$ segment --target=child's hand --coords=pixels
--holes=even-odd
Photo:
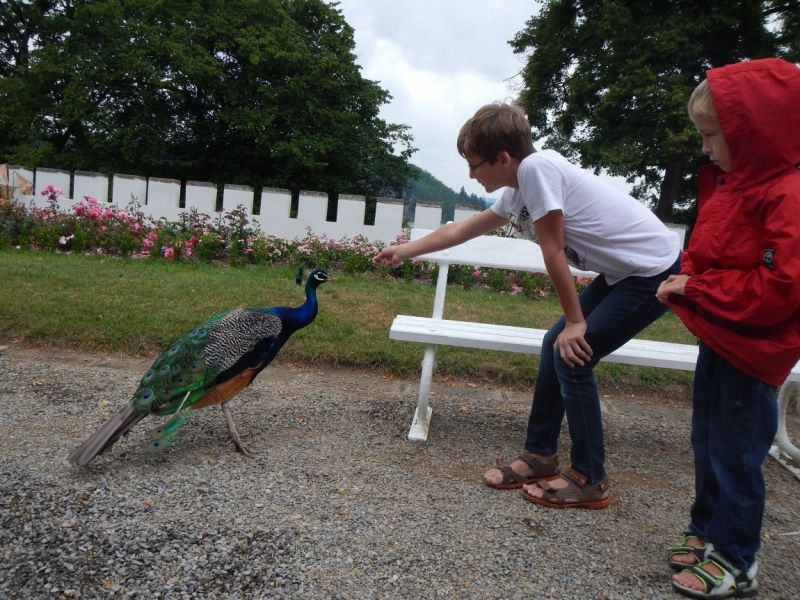
[[[666,304],[670,294],[685,295],[685,285],[690,276],[688,275],[670,275],[666,280],[661,283],[657,291],[656,296],[659,301]]]
[[[384,266],[390,268],[396,268],[403,262],[404,258],[398,255],[401,253],[399,252],[400,246],[387,246],[377,255],[372,260],[373,263],[379,266]]]
[[[578,322],[569,322],[568,320],[564,329],[557,338],[554,347],[559,349],[562,360],[568,365],[572,367],[577,366],[582,366],[591,359],[593,352],[591,348],[584,337],[587,327],[586,321]]]

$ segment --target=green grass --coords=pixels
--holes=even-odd
[[[154,357],[180,335],[213,314],[233,308],[301,304],[304,292],[294,284],[294,268],[264,267],[233,268],[152,260],[132,260],[8,250],[0,252],[0,339],[29,346]],[[376,369],[397,376],[412,377],[419,372],[424,345],[389,340],[388,331],[395,314],[431,316],[435,288],[428,283],[385,280],[373,275],[350,276],[331,270],[338,280],[319,288],[320,313],[314,323],[297,333],[282,351],[278,362],[300,362]],[[443,318],[532,327],[546,329],[561,315],[557,300],[532,300],[521,297],[450,287]],[[437,352],[438,378],[500,383],[511,386],[530,386],[535,379],[538,358],[528,355],[441,346]],[[595,372],[601,382],[638,384],[691,383],[690,373],[601,362]],[[673,313],[669,313],[638,336],[647,339],[693,344],[695,340]]]

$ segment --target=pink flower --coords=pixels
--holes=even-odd
[[[169,260],[173,260],[175,255],[174,248],[170,247],[167,247],[163,249],[163,254],[165,258]]]
[[[187,247],[191,247],[195,245],[200,242],[200,239],[194,236],[191,236],[187,242],[186,241]]]
[[[56,200],[59,196],[63,195],[63,190],[58,189],[52,184],[48,184],[45,189],[40,192],[40,195],[47,196],[49,200]]]
[[[113,208],[109,207],[102,211],[102,214],[103,218],[110,218],[114,215]]]
[[[132,227],[132,231],[133,233],[137,233],[143,229],[142,225],[140,223],[136,222]]]
[[[151,230],[148,235],[147,237],[151,240],[156,241],[158,238],[158,234],[156,230]]]
[[[86,208],[83,204],[79,204],[74,207],[73,211],[75,216],[83,216],[86,212]]]
[[[74,238],[74,234],[69,236],[61,236],[59,239],[59,244],[62,245],[66,245],[68,241]]]
[[[101,212],[99,208],[95,206],[89,210],[88,215],[91,220],[99,220],[101,216]]]
[[[103,248],[98,248],[97,250],[97,254],[101,254],[100,255],[104,254],[104,252]]]
[[[98,202],[97,203],[97,199],[90,195],[84,195],[83,197],[87,202],[90,206],[96,206]]]
[[[153,246],[153,241],[149,239],[144,239],[142,243],[144,249],[148,249]]]
[[[191,249],[187,247],[184,251],[184,253],[183,253],[186,258],[188,258],[192,256],[192,251]]]
[[[121,220],[127,220],[128,218],[128,217],[127,213],[123,211],[119,211],[117,217]]]

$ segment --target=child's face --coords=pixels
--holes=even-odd
[[[702,149],[703,153],[709,156],[712,162],[720,167],[724,172],[729,173],[732,168],[732,160],[728,146],[717,117],[705,115],[696,115],[693,120],[699,134],[701,135],[703,144]]]
[[[513,182],[509,180],[509,175],[510,169],[508,157],[506,153],[501,153],[493,162],[471,152],[466,152],[465,155],[469,170],[469,177],[478,181],[485,189],[487,193],[491,193],[505,186],[514,186]]]

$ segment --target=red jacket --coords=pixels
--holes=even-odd
[[[771,385],[781,385],[800,357],[800,68],[777,58],[744,62],[711,70],[707,73],[713,101],[732,157],[731,173],[723,173],[715,164],[700,168],[698,201],[699,215],[688,248],[682,259],[682,273],[690,275],[683,296],[671,295],[670,304],[692,333],[746,374]]]

